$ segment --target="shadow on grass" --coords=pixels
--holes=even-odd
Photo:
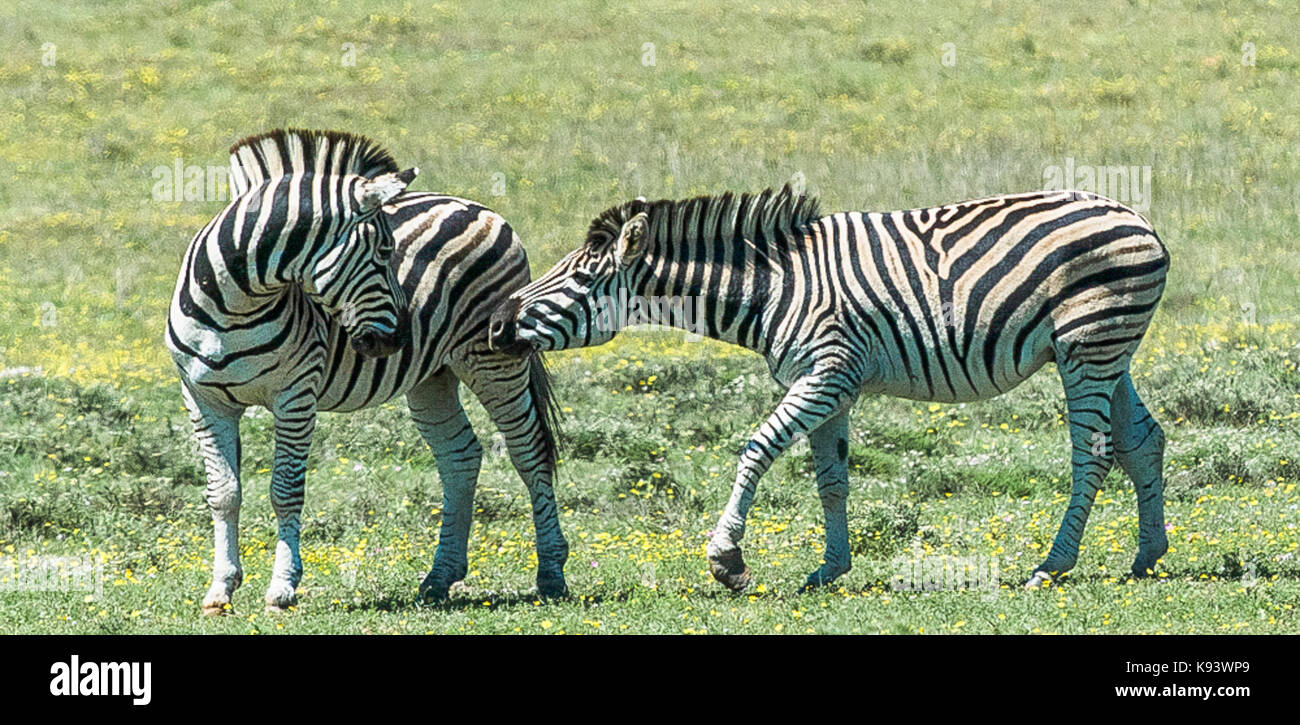
[[[472,610],[493,610],[516,607],[574,606],[584,609],[598,607],[605,604],[625,603],[650,596],[676,597],[682,593],[676,590],[663,592],[634,585],[620,589],[605,589],[591,593],[573,592],[564,597],[542,597],[534,590],[454,590],[445,601],[423,603],[415,592],[408,594],[382,594],[350,603],[347,611],[394,613],[424,611],[450,612]],[[709,599],[710,595],[733,596],[724,590],[713,592],[697,590],[696,595]]]
[[[348,612],[409,613],[423,611],[450,612],[528,607],[568,606],[586,609],[650,598],[679,598],[685,591],[676,588],[659,590],[635,585],[620,588],[604,587],[589,593],[574,591],[564,598],[543,598],[534,590],[474,590],[457,587],[445,601],[422,603],[415,592],[377,594],[348,604]],[[1300,570],[1260,564],[1251,570],[1225,558],[1223,568],[1211,570],[1193,565],[1160,566],[1155,575],[1135,579],[1128,571],[1076,571],[1059,576],[1038,590],[1043,591],[1112,581],[1118,585],[1149,582],[1199,582],[1212,583],[1237,582],[1245,584],[1273,579],[1300,581]],[[954,588],[943,586],[894,589],[890,580],[875,578],[865,582],[837,582],[829,586],[805,591],[794,581],[769,586],[761,593],[752,588],[739,592],[731,592],[719,586],[692,587],[688,597],[703,602],[727,602],[751,597],[771,601],[797,601],[822,595],[840,596],[847,594],[855,596],[924,594],[945,592],[981,596],[989,591],[986,587]],[[997,581],[998,590],[1022,591],[1032,572],[1002,572]]]

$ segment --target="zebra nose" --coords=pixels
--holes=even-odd
[[[386,333],[381,333],[371,329],[367,329],[358,333],[351,338],[351,345],[356,352],[364,357],[374,358],[387,356],[392,354],[402,347],[404,343],[400,332]]]
[[[494,310],[489,322],[489,334],[488,338],[489,348],[495,351],[506,352],[514,352],[518,346],[515,319],[520,307],[520,301],[512,298],[505,301]]]
[[[377,337],[375,332],[371,330],[366,330],[354,336],[351,341],[354,350],[364,356],[369,357],[374,357],[376,348],[378,347]]]

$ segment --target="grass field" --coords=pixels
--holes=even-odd
[[[700,633],[911,632],[1300,632],[1300,493],[1296,471],[1300,450],[1300,53],[1294,9],[1271,2],[964,3],[588,4],[215,2],[19,3],[0,6],[0,519],[0,631],[81,633],[244,632]],[[779,461],[761,484],[745,547],[760,586],[736,597],[707,575],[703,542],[728,496],[738,450],[780,395],[760,359],[742,350],[665,333],[628,333],[606,347],[549,356],[565,418],[557,493],[571,550],[568,601],[539,603],[531,592],[535,562],[526,492],[503,456],[488,455],[480,482],[469,575],[446,607],[415,607],[415,588],[433,560],[442,497],[432,460],[398,400],[371,415],[327,416],[319,426],[308,480],[301,606],[282,617],[260,611],[276,535],[269,499],[270,418],[260,410],[245,419],[244,583],[230,618],[198,617],[210,563],[211,531],[197,458],[161,334],[181,252],[223,200],[158,200],[158,175],[176,166],[220,167],[237,137],[283,125],[348,129],[383,141],[401,163],[423,169],[414,187],[476,198],[503,214],[525,239],[536,275],[579,242],[592,215],[641,193],[652,198],[763,188],[801,177],[827,210],[910,208],[1042,187],[1052,167],[1150,167],[1149,216],[1173,256],[1167,296],[1134,365],[1134,381],[1170,436],[1165,469],[1171,547],[1153,580],[1127,578],[1137,539],[1132,484],[1114,471],[1091,517],[1078,567],[1059,587],[1029,593],[1018,588],[1054,535],[1069,487],[1064,400],[1050,369],[1008,396],[978,405],[934,405],[878,398],[860,400],[852,422],[850,524],[856,567],[831,590],[800,596],[794,590],[820,561],[820,516],[806,443]],[[902,568],[970,559],[996,562],[996,589],[899,592],[890,583]],[[39,557],[91,557],[103,564],[97,591],[27,591],[21,568]],[[475,403],[470,415],[490,451],[494,432]]]

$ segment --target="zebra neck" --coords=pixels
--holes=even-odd
[[[209,313],[224,322],[234,322],[251,317],[259,317],[270,309],[279,307],[287,296],[293,297],[303,292],[301,280],[305,268],[310,264],[311,252],[302,245],[290,245],[276,235],[265,236],[251,243],[240,243],[223,234],[215,233],[208,236],[203,244],[197,246],[190,265],[190,280],[214,303],[207,308]]]
[[[651,264],[651,273],[634,286],[636,291],[624,309],[634,310],[638,297],[642,306],[658,313],[658,318],[648,322],[685,330],[690,335],[696,335],[734,344],[765,354],[768,346],[769,290],[780,287],[785,272],[776,259],[764,254],[756,254],[751,246],[747,254],[743,249],[718,260],[699,261],[694,259],[662,260]]]

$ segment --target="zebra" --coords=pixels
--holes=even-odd
[[[501,352],[546,351],[601,344],[615,337],[619,323],[594,314],[611,298],[694,298],[701,319],[688,321],[691,330],[762,354],[785,396],[743,449],[732,493],[706,547],[712,576],[732,590],[743,590],[753,579],[739,547],[759,479],[798,436],[808,437],[827,532],[822,564],[806,578],[804,590],[832,582],[851,568],[847,523],[849,410],[862,393],[941,402],[978,401],[1008,392],[1049,361],[1056,363],[1065,390],[1072,452],[1072,490],[1067,510],[1048,554],[1025,585],[1036,588],[1074,567],[1085,524],[1098,489],[1115,459],[1136,484],[1140,524],[1133,575],[1145,576],[1168,549],[1163,520],[1163,432],[1135,392],[1128,369],[1163,291],[1170,256],[1146,219],[1113,200],[1085,192],[1032,192],[984,198],[932,208],[884,212],[843,212],[820,217],[816,199],[786,186],[778,192],[702,197],[680,201],[631,201],[606,210],[591,223],[583,245],[511,297],[492,316],[489,343]]]
[[[229,611],[232,593],[243,582],[237,538],[241,497],[239,421],[246,408],[260,405],[273,412],[275,449],[269,496],[278,521],[278,543],[265,601],[270,611],[294,606],[303,569],[299,546],[307,458],[318,411],[357,411],[405,394],[415,426],[432,450],[444,493],[439,540],[432,567],[418,589],[421,601],[442,601],[467,571],[467,544],[482,450],[459,399],[461,381],[478,398],[503,436],[507,451],[530,493],[538,550],[537,586],[541,596],[556,597],[567,593],[563,571],[569,548],[560,530],[552,485],[556,454],[555,406],[541,356],[507,356],[486,347],[489,311],[531,278],[525,251],[516,233],[500,216],[472,201],[429,193],[404,191],[418,170],[399,171],[390,153],[365,137],[340,132],[287,129],[244,138],[231,148],[230,181],[235,198],[194,237],[182,262],[166,325],[166,342],[180,374],[184,401],[205,463],[207,500],[214,520],[214,578],[201,606],[206,615]]]

